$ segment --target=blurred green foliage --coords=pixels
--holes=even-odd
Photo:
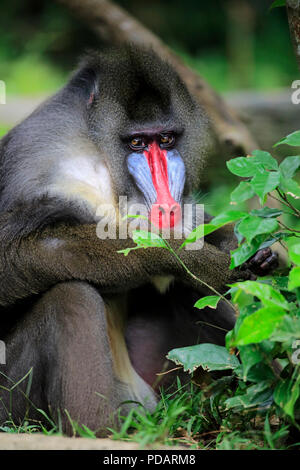
[[[42,56],[38,54],[33,55],[29,54],[23,54],[18,59],[6,62],[5,72],[1,72],[1,66],[0,69],[0,73],[6,81],[8,94],[38,95],[39,94],[55,91],[63,85],[65,81],[66,75],[63,71],[56,67],[49,61],[44,60]]]
[[[10,130],[11,126],[6,126],[2,124],[0,126],[0,139],[3,136]]]
[[[253,88],[262,89],[288,86],[297,76],[297,69],[290,41],[285,9],[279,8],[269,11],[270,0],[214,0],[210,2],[167,0],[118,0],[117,2],[181,54],[185,61],[202,74],[212,86],[221,91],[240,88]],[[52,92],[63,84],[68,74],[75,66],[79,56],[88,48],[102,47],[95,35],[65,8],[58,3],[48,0],[2,0],[0,22],[0,78],[6,81],[8,94],[36,94]]]

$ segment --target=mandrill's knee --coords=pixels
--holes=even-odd
[[[48,291],[34,307],[34,311],[55,313],[57,320],[62,319],[67,320],[72,317],[74,318],[78,315],[81,316],[81,321],[83,321],[85,317],[103,316],[105,311],[104,303],[102,298],[96,289],[92,286],[85,282],[75,281],[58,284]]]
[[[46,342],[55,347],[55,354],[58,354],[62,362],[66,362],[68,357],[78,356],[78,351],[80,351],[81,363],[84,357],[90,362],[94,360],[92,356],[99,357],[99,354],[105,354],[109,359],[110,355],[110,350],[108,340],[104,301],[96,289],[87,283],[74,281],[72,282],[60,283],[47,292],[35,306],[32,312],[33,316],[40,317],[40,321],[35,321],[35,325],[39,324],[41,330],[43,323],[46,327],[48,339]]]
[[[39,330],[40,336],[44,330],[47,336],[46,343],[58,343],[58,350],[68,343],[69,347],[73,341],[78,342],[79,347],[84,337],[86,340],[87,349],[89,340],[87,336],[91,335],[91,340],[97,338],[106,336],[107,330],[104,301],[96,289],[87,283],[78,281],[62,283],[58,284],[44,294],[34,306],[28,317],[27,325],[29,329],[33,329],[33,335]]]

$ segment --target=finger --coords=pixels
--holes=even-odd
[[[261,265],[260,267],[263,271],[270,270],[270,269],[276,267],[274,266],[278,266],[278,254],[276,253],[272,253]]]
[[[262,250],[260,250],[250,259],[249,263],[251,266],[254,265],[259,265],[264,262],[267,258],[271,256],[272,252],[270,248],[266,248]]]

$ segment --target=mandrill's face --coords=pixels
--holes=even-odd
[[[133,177],[138,188],[143,195],[144,199],[149,211],[148,215],[150,222],[160,229],[176,227],[181,221],[182,216],[181,203],[185,180],[185,165],[176,147],[176,138],[175,133],[171,132],[163,131],[154,134],[152,130],[134,135],[129,142],[130,149],[134,151],[127,158],[128,171]]]
[[[94,84],[87,99],[86,107],[88,138],[92,140],[106,166],[109,177],[109,183],[116,201],[125,196],[128,201],[129,215],[140,214],[149,219],[152,225],[160,229],[171,229],[175,233],[191,225],[185,204],[191,202],[193,191],[198,190],[206,156],[208,129],[206,117],[172,69],[152,54],[147,54],[144,60],[136,62],[129,57],[118,56],[116,62],[105,62],[103,57],[100,58],[99,71],[93,79]],[[127,209],[121,208],[119,212],[125,216]],[[151,72],[154,68],[156,73]]]

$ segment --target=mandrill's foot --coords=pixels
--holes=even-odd
[[[264,249],[260,250],[251,258],[243,265],[243,268],[250,270],[254,275],[264,276],[270,273],[278,267],[278,253],[274,252],[269,248]]]

